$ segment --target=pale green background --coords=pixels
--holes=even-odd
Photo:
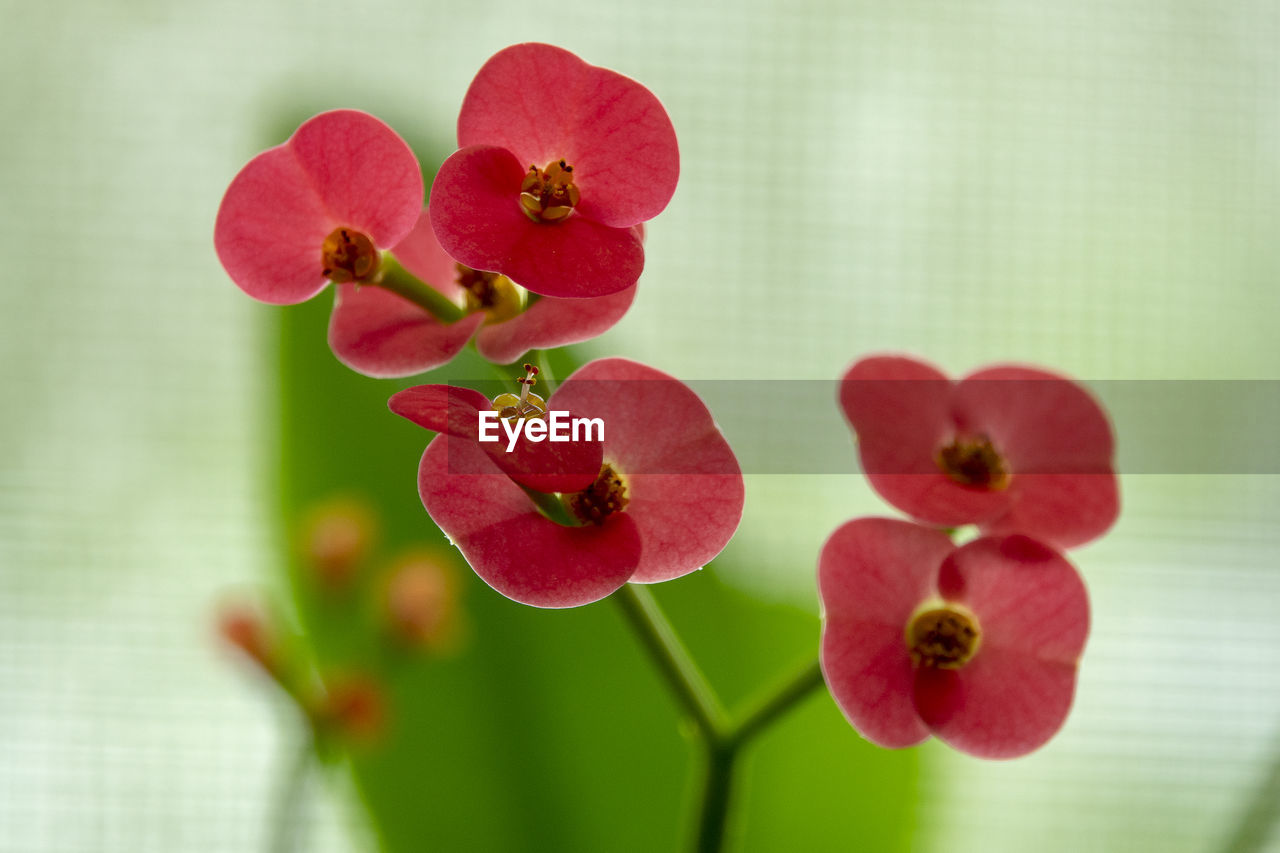
[[[158,2],[0,4],[0,223],[6,277],[0,302],[0,850],[242,851],[258,844],[275,770],[279,711],[210,643],[210,611],[222,590],[268,577],[275,540],[266,475],[274,383],[267,308],[252,303],[227,281],[210,248],[214,210],[231,175],[297,111],[357,105],[444,149],[466,83],[488,55],[515,40],[550,40],[646,82],[665,103],[680,134],[683,178],[672,205],[649,229],[646,272],[635,308],[595,349],[636,358],[686,378],[834,378],[858,354],[885,349],[917,351],[958,373],[993,360],[1038,361],[1087,379],[1279,378],[1280,6],[1273,2],[981,2],[637,4]],[[1048,749],[1018,763],[984,764],[929,745],[919,812],[922,850],[1214,850],[1274,756],[1280,724],[1280,536],[1276,477],[1126,477],[1124,518],[1111,537],[1077,554],[1094,597],[1094,627],[1072,719]],[[752,477],[746,521],[728,556],[734,584],[814,610],[812,565],[823,536],[853,514],[883,509],[858,477]],[[340,851],[360,842],[338,795],[311,804],[317,843]],[[1275,424],[1230,425],[1266,434]]]

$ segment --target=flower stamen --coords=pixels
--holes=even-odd
[[[525,214],[536,223],[555,223],[563,221],[568,217],[579,202],[580,194],[572,179],[573,167],[560,158],[542,170],[531,164],[520,188],[520,205]]]
[[[363,233],[350,228],[340,227],[329,234],[322,243],[321,252],[322,273],[333,283],[368,283],[377,279],[382,257],[371,239]]]
[[[982,435],[970,438],[957,437],[952,443],[939,449],[935,457],[938,468],[953,481],[971,488],[992,491],[1001,491],[1009,485],[1010,475],[1006,461],[986,436]]]
[[[931,606],[915,613],[906,628],[906,642],[914,666],[942,669],[959,669],[969,662],[977,652],[981,642],[981,631],[976,617],[965,608],[955,603],[946,603],[941,605]]]
[[[456,266],[457,273],[456,282],[465,292],[466,306],[467,312],[485,311],[489,322],[501,322],[519,314],[524,307],[520,292],[512,281],[505,276],[495,272],[479,271],[458,262]]]
[[[595,482],[589,487],[581,492],[562,495],[562,501],[571,514],[582,523],[602,524],[607,517],[615,513],[624,511],[629,502],[626,483],[621,473],[615,470],[611,463],[606,462],[602,466]]]
[[[503,418],[518,418],[522,420],[530,418],[542,418],[546,412],[546,402],[541,396],[531,393],[530,389],[536,382],[536,375],[540,372],[537,367],[526,362],[523,366],[526,372],[525,378],[517,380],[522,386],[519,396],[508,392],[496,396],[492,402],[492,408]]]

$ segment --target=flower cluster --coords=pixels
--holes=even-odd
[[[1012,364],[984,368],[955,383],[929,364],[905,357],[881,356],[859,360],[843,377],[838,400],[856,434],[863,468],[879,495],[918,521],[865,518],[847,522],[828,539],[819,558],[818,581],[825,617],[820,659],[832,694],[854,727],[872,742],[889,747],[911,746],[935,735],[960,750],[985,758],[1011,758],[1037,749],[1059,730],[1072,703],[1077,665],[1088,633],[1089,611],[1084,583],[1058,549],[1080,545],[1101,535],[1118,516],[1118,490],[1112,467],[1113,441],[1105,413],[1081,387],[1062,376]],[[975,524],[979,537],[957,547],[946,529]]]
[[[441,164],[425,209],[420,168],[410,148],[392,129],[371,115],[353,110],[330,111],[309,119],[286,142],[253,158],[234,178],[223,199],[215,224],[215,247],[226,272],[249,296],[275,305],[308,301],[333,281],[336,293],[328,340],[337,358],[353,369],[376,378],[414,375],[447,363],[473,339],[481,355],[496,363],[511,363],[530,350],[583,342],[613,327],[630,308],[643,265],[643,223],[661,212],[673,196],[680,167],[674,128],[658,100],[641,84],[546,44],[520,44],[499,52],[480,70],[465,97],[458,123],[458,151]]]
[[[675,191],[680,162],[674,128],[657,98],[639,83],[547,44],[518,44],[497,53],[479,70],[463,101],[457,127],[458,150],[439,165],[426,208],[417,160],[402,139],[374,117],[350,109],[321,114],[304,123],[288,141],[255,157],[234,179],[219,210],[214,243],[227,272],[248,295],[273,304],[308,300],[331,281],[337,287],[328,340],[335,355],[351,368],[377,378],[412,375],[446,363],[472,340],[481,356],[503,365],[530,351],[589,340],[613,326],[631,306],[643,264],[643,223],[664,210]],[[425,508],[484,580],[516,601],[543,607],[571,607],[603,598],[627,582],[650,583],[679,577],[702,566],[724,547],[741,518],[744,486],[734,457],[703,403],[682,383],[653,369],[618,358],[588,363],[545,400],[532,392],[536,369],[522,381],[522,393],[490,400],[474,390],[440,385],[415,386],[392,397],[391,410],[436,433],[421,462],[420,491]],[[522,442],[517,448],[479,442],[479,415],[491,409],[509,423],[536,421],[555,411],[599,418],[607,437],[559,444]]]
[[[382,121],[354,109],[322,113],[305,122],[287,141],[256,156],[235,176],[218,211],[214,246],[227,273],[249,296],[275,305],[302,302],[335,284],[328,344],[342,363],[372,377],[406,377],[446,364],[470,344],[495,365],[512,364],[525,353],[590,340],[617,324],[633,303],[644,262],[644,224],[666,208],[678,183],[679,155],[674,129],[662,105],[643,85],[548,44],[519,44],[500,51],[483,65],[462,100],[455,151],[438,166],[425,206],[421,167],[407,144]],[[1113,524],[1119,507],[1110,424],[1088,392],[1064,377],[1024,366],[994,365],[953,382],[931,365],[901,356],[877,356],[854,363],[841,382],[839,403],[857,436],[861,463],[875,491],[912,520],[863,518],[841,525],[820,551],[818,580],[823,612],[821,668],[835,700],[856,729],[878,745],[903,748],[935,736],[970,754],[994,759],[1026,754],[1052,738],[1068,714],[1090,619],[1085,586],[1061,551],[1095,540]],[[391,411],[434,433],[418,465],[418,492],[426,511],[487,585],[517,602],[544,608],[576,607],[602,599],[629,583],[657,583],[695,572],[722,551],[740,523],[745,490],[739,465],[706,406],[687,385],[653,368],[620,357],[584,365],[545,397],[534,391],[540,371],[529,363],[519,389],[491,398],[468,387],[417,384],[390,397]],[[443,649],[459,635],[454,584],[430,555],[406,560],[383,595],[390,630],[403,641]],[[349,582],[368,537],[360,518],[327,514],[317,522],[310,552],[331,587]],[[277,666],[277,651],[254,622],[229,621],[226,635],[265,669]],[[332,716],[372,724],[382,712],[366,691],[332,689]],[[558,417],[600,427],[556,437]],[[511,441],[493,441],[485,426],[500,423]],[[956,527],[977,530],[965,544],[953,542]]]

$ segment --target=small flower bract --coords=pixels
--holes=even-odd
[[[1063,548],[1078,546],[1101,535],[1114,523],[1119,511],[1118,483],[1112,468],[1113,440],[1109,421],[1097,402],[1079,384],[1040,369],[1002,364],[979,370],[955,382],[925,362],[901,356],[879,356],[861,359],[843,376],[839,403],[857,435],[861,464],[873,488],[889,503],[920,521],[945,526],[976,524],[986,533],[1022,533]]]
[[[455,260],[473,269],[501,273],[532,292],[557,297],[598,297],[626,290],[637,282],[643,266],[643,247],[632,227],[659,214],[671,199],[678,179],[679,159],[675,131],[662,105],[646,87],[618,73],[588,64],[568,51],[545,44],[527,43],[503,49],[481,68],[467,92],[458,118],[458,150],[442,164],[431,190],[430,217],[441,244]]]
[[[1012,758],[1039,748],[1061,728],[1073,701],[1078,662],[1088,635],[1089,615],[1086,587],[1071,564],[1053,549],[1022,535],[984,537],[957,548],[944,533],[905,521],[869,518],[847,522],[828,539],[819,557],[818,582],[824,617],[821,651],[822,668],[833,697],[854,728],[874,744],[891,748],[913,746],[935,735],[958,750],[983,758]]]

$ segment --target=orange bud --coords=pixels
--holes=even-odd
[[[217,630],[223,640],[240,651],[260,666],[266,672],[275,676],[279,670],[279,658],[276,639],[261,613],[251,605],[242,602],[223,606],[217,617]]]
[[[384,687],[367,674],[348,673],[331,677],[324,693],[313,710],[313,719],[318,729],[350,739],[367,742],[375,740],[384,732],[387,718],[387,700]]]
[[[385,597],[385,614],[390,632],[398,639],[409,645],[441,650],[450,647],[458,637],[460,621],[459,586],[451,564],[427,551],[409,553],[397,561],[387,581]]]
[[[330,588],[343,587],[349,582],[370,551],[376,535],[376,522],[374,510],[367,502],[351,498],[338,498],[316,505],[304,520],[301,541],[301,550],[305,565],[313,571],[320,582]]]

